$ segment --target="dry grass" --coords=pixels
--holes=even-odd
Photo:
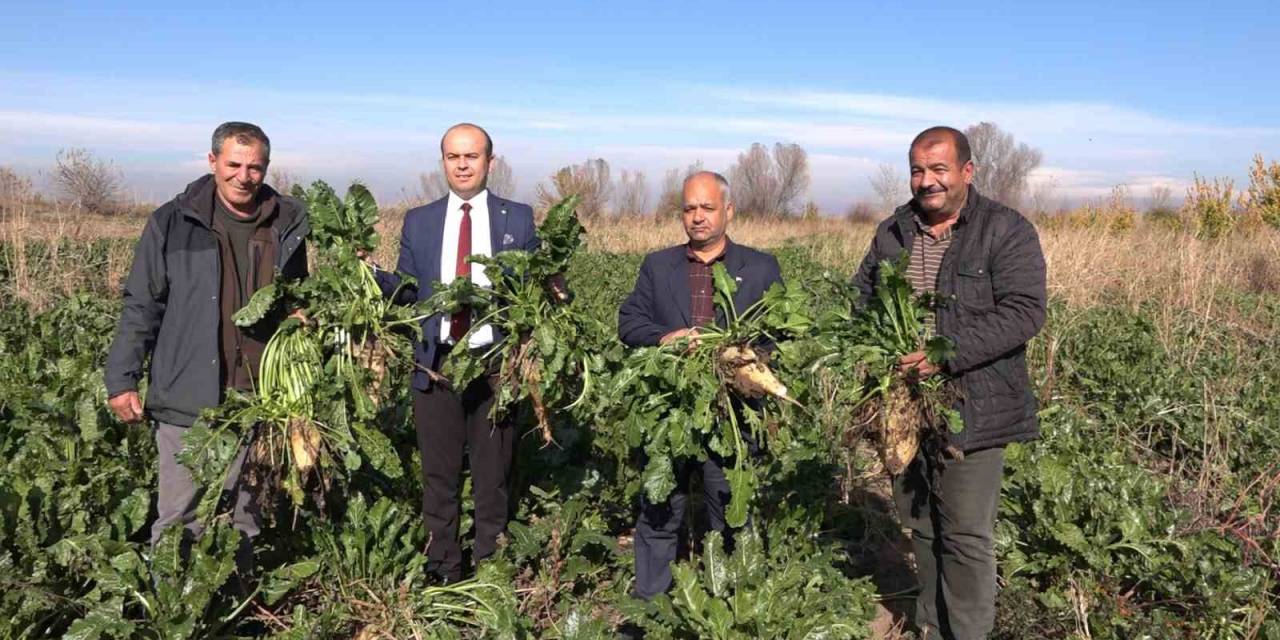
[[[130,267],[134,242],[141,232],[145,217],[100,216],[89,214],[34,210],[30,205],[23,203],[0,214],[0,272],[5,278],[0,284],[0,298],[19,297],[39,309],[58,299],[83,291],[112,291],[118,289]],[[105,244],[106,251],[95,250],[94,244]]]
[[[1264,228],[1210,242],[1154,224],[1140,224],[1121,232],[1104,220],[1099,224],[1041,224],[1041,239],[1049,269],[1049,296],[1077,309],[1105,302],[1133,306],[1151,303],[1167,313],[1188,310],[1204,318],[1231,321],[1256,331],[1271,330],[1275,327],[1249,327],[1250,319],[1238,317],[1239,310],[1222,309],[1220,292],[1225,290],[1280,295],[1280,232]],[[109,217],[19,209],[0,218],[0,272],[6,273],[5,291],[37,302],[86,288],[94,290],[114,289],[127,272],[132,242],[140,233],[143,217]],[[862,258],[871,240],[872,224],[831,218],[815,220],[736,220],[729,232],[738,243],[768,249],[795,241],[811,246],[815,259],[835,269],[850,273]],[[601,220],[588,224],[588,251],[640,253],[680,243],[685,238],[676,219],[626,218]],[[382,243],[375,256],[383,264],[394,265],[403,211],[387,210],[381,223]],[[101,239],[115,239],[104,263],[81,260],[79,248]],[[52,245],[54,253],[43,263],[59,265],[59,269],[36,269],[30,260],[32,242]]]

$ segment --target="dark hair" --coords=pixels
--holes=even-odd
[[[962,166],[971,161],[972,156],[971,149],[967,136],[962,132],[954,128],[946,126],[934,126],[923,131],[912,141],[910,150],[927,143],[930,144],[941,141],[944,137],[949,137],[956,151],[958,162]]]
[[[269,161],[270,155],[270,141],[264,131],[256,125],[244,122],[232,121],[223,123],[216,128],[212,136],[212,152],[215,156],[219,154],[225,141],[230,138],[243,145],[262,144],[265,158]]]
[[[486,130],[479,126],[468,122],[462,122],[454,125],[447,129],[441,139],[440,146],[442,155],[444,152],[444,142],[446,137],[454,130],[462,128],[472,128],[479,131],[485,137],[485,151],[487,157],[493,157],[493,142]]]

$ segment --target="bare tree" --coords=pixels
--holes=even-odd
[[[1030,187],[1030,203],[1031,213],[1043,215],[1051,213],[1061,208],[1061,202],[1057,195],[1058,179],[1053,176],[1049,176],[1039,181]]]
[[[739,215],[748,216],[791,216],[796,210],[797,204],[809,187],[809,175],[807,153],[799,145],[776,143],[772,155],[765,145],[755,142],[747,151],[739,155],[737,163],[730,168],[728,177],[732,190],[732,200]]]
[[[894,164],[882,163],[878,167],[876,173],[869,178],[870,185],[877,198],[878,212],[881,217],[887,217],[900,205],[910,200],[911,196],[909,181],[903,178]]]
[[[283,194],[287,194],[291,193],[292,187],[300,182],[296,175],[287,170],[276,168],[271,168],[269,172],[269,183],[276,192]]]
[[[517,183],[513,171],[503,156],[495,156],[491,161],[486,184],[486,188],[492,193],[508,197],[513,196]],[[446,177],[441,168],[429,173],[419,174],[419,187],[416,200],[425,203],[430,203],[445,197],[449,194],[450,190]]]
[[[589,159],[582,164],[563,167],[551,176],[549,185],[543,184],[538,185],[537,196],[539,209],[545,211],[562,199],[571,195],[579,195],[578,214],[585,219],[593,219],[602,216],[606,213],[612,195],[613,187],[608,162],[602,159]]]
[[[0,213],[8,213],[18,210],[22,204],[28,203],[34,199],[34,192],[31,181],[27,178],[16,173],[8,167],[0,166]]]
[[[494,157],[490,164],[487,182],[487,188],[491,192],[508,198],[514,196],[517,185],[517,180],[510,165],[503,156],[499,155]]]
[[[1011,207],[1018,207],[1026,191],[1028,175],[1042,163],[1042,152],[1024,143],[1017,143],[1012,135],[1003,131],[994,123],[982,122],[966,129],[965,133],[969,140],[976,169],[973,183],[981,194]]]
[[[656,206],[653,213],[656,219],[660,219],[678,214],[683,206],[683,183],[690,176],[703,170],[703,163],[699,160],[682,171],[674,168],[667,171],[663,180],[661,192]]]
[[[449,186],[442,170],[436,170],[429,173],[419,174],[419,188],[417,196],[420,201],[424,203],[430,203],[445,197],[449,192]]]
[[[59,192],[70,200],[71,205],[92,213],[106,214],[117,213],[122,209],[121,179],[118,171],[110,161],[99,159],[86,149],[80,148],[61,149],[57,154],[53,180]]]
[[[1151,187],[1149,196],[1148,211],[1158,211],[1173,210],[1173,189],[1167,185],[1162,184],[1158,184]]]
[[[641,216],[648,213],[649,199],[649,194],[645,175],[640,170],[632,171],[622,170],[615,190],[613,211],[615,215],[630,216]]]
[[[799,202],[807,192],[810,184],[810,179],[807,152],[797,144],[788,144],[778,143],[774,145],[773,156],[778,187],[772,211],[775,215],[788,216],[795,214],[800,206]]]

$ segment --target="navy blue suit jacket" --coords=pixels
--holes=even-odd
[[[405,289],[398,297],[398,301],[410,303],[429,299],[434,292],[433,283],[442,279],[441,265],[444,229],[448,196],[431,203],[409,210],[405,215],[401,237],[397,272],[412,276],[417,280],[417,286]],[[533,251],[539,246],[533,212],[530,206],[505,199],[490,192],[487,199],[492,253],[513,250]],[[441,316],[437,314],[422,320],[423,339],[415,346],[415,362],[423,367],[432,368],[440,343]],[[400,284],[400,278],[394,273],[379,271],[376,279],[386,295],[390,295]],[[430,379],[422,370],[415,370],[412,382],[415,389],[426,390],[430,385]]]
[[[633,347],[658,345],[661,337],[672,331],[692,327],[692,296],[689,284],[689,264],[686,245],[680,245],[648,254],[644,258],[634,290],[619,309],[618,335],[624,344]],[[759,300],[771,285],[782,280],[779,264],[773,255],[730,242],[724,258],[724,264],[729,274],[737,280],[738,287],[734,297],[734,305],[739,314]],[[723,312],[717,307],[717,324],[724,323]]]

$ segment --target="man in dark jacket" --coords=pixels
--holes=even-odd
[[[634,289],[619,310],[619,337],[630,347],[655,346],[686,337],[696,339],[698,328],[725,321],[714,305],[713,266],[721,262],[738,283],[733,305],[742,310],[757,302],[771,285],[782,280],[779,265],[774,256],[731,242],[725,231],[734,214],[727,181],[717,173],[699,172],[686,179],[683,190],[682,220],[689,242],[646,255]],[[669,589],[673,579],[670,565],[676,559],[678,538],[688,498],[688,482],[694,469],[691,465],[677,472],[677,487],[665,504],[651,504],[642,495],[640,512],[634,535],[636,584],[633,594],[646,600]],[[722,468],[726,461],[709,459],[700,465],[703,481],[704,500],[712,529],[722,532],[726,530],[725,509],[730,500],[730,486]]]
[[[1038,438],[1037,405],[1025,363],[1025,346],[1044,323],[1046,302],[1045,263],[1035,228],[1016,211],[982,196],[970,185],[975,170],[967,138],[959,130],[936,126],[916,136],[909,153],[913,199],[878,226],[871,247],[854,279],[865,299],[873,294],[879,262],[910,255],[908,278],[917,292],[936,292],[941,303],[934,317],[936,334],[952,339],[956,356],[936,367],[920,351],[904,357],[900,363],[903,372],[926,378],[941,371],[952,377],[960,390],[959,408],[966,427],[949,439],[964,455],[935,464],[934,457],[923,452],[894,482],[895,499],[903,524],[911,529],[921,591],[916,602],[916,622],[925,638],[984,639],[993,627],[996,568],[993,543],[1005,444]]]
[[[198,179],[149,217],[135,251],[133,263],[124,287],[123,306],[118,329],[107,358],[105,378],[110,408],[123,422],[136,423],[145,417],[155,421],[159,469],[157,506],[158,516],[150,534],[154,545],[168,526],[181,523],[195,536],[200,530],[194,515],[202,490],[175,457],[182,447],[182,436],[203,410],[219,405],[228,387],[248,392],[254,388],[262,350],[274,327],[237,328],[230,316],[246,303],[256,290],[280,275],[299,279],[306,275],[307,263],[304,240],[310,227],[303,203],[279,194],[264,183],[270,152],[270,140],[257,125],[230,121],[215,129],[208,159],[211,173]],[[258,514],[238,478],[246,451],[239,452],[223,490],[235,493],[233,525],[249,539],[259,532]],[[144,408],[137,388],[148,354],[150,358],[149,384]],[[239,560],[243,571],[251,561],[251,546],[244,545]]]

